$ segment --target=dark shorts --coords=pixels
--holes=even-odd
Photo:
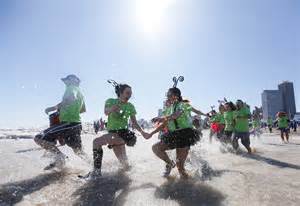
[[[57,125],[56,125],[45,130],[41,133],[35,136],[37,137],[34,138],[46,141],[52,143],[56,145],[58,140],[59,141],[61,140],[70,147],[76,149],[80,149],[82,148],[81,135],[82,127],[81,123],[61,123]]]
[[[248,132],[236,132],[235,134],[234,132],[233,141],[238,141],[236,140],[241,139],[241,141],[244,146],[249,147],[250,145],[250,133]]]
[[[117,134],[119,137],[120,138],[124,140],[127,146],[131,146],[132,147],[136,144],[137,138],[135,135],[135,133],[129,130],[125,129],[121,130],[110,130],[109,133]]]
[[[171,149],[180,148],[184,148],[189,147],[197,143],[200,139],[200,135],[198,131],[194,129],[190,128],[186,128],[188,129],[183,129],[177,130],[163,134],[161,137],[161,141],[167,145]]]
[[[283,133],[289,134],[287,133],[289,133],[289,129],[287,128],[279,128],[279,129],[283,135]]]
[[[224,131],[224,135],[227,139],[231,139],[233,134],[233,131]]]

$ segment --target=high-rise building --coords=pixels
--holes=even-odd
[[[279,90],[281,94],[283,102],[283,111],[287,112],[290,118],[293,118],[296,113],[296,105],[295,100],[294,87],[292,82],[291,82],[286,81],[278,85]]]
[[[272,117],[274,119],[277,112],[282,111],[286,112],[289,116],[291,118],[293,118],[296,113],[296,107],[294,91],[293,83],[291,82],[286,81],[278,85],[278,90],[264,90],[262,94],[262,98],[263,118],[266,121],[268,117]]]
[[[275,118],[276,114],[283,109],[282,98],[281,94],[279,90],[264,90],[262,94],[262,105],[263,115],[263,119],[266,120],[270,117],[272,117],[274,120]]]

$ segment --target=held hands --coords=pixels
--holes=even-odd
[[[152,134],[147,133],[143,131],[141,133],[144,138],[146,139],[150,139],[152,136]]]
[[[161,123],[165,121],[165,118],[161,117],[156,117],[151,120],[153,123]]]

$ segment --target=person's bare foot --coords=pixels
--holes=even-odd
[[[122,172],[123,171],[128,171],[132,169],[130,168],[132,168],[128,162],[124,163],[123,163],[121,167]]]
[[[252,154],[253,151],[251,147],[249,147],[248,149],[247,147],[248,153],[248,154]]]
[[[179,171],[180,177],[182,179],[188,179],[190,177],[188,173],[185,171]]]

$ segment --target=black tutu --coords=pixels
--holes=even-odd
[[[131,131],[126,129],[121,129],[123,130],[110,130],[109,133],[113,133],[118,135],[118,137],[124,140],[127,146],[131,146],[132,147],[136,144],[137,138],[135,135],[135,133]]]
[[[189,147],[195,145],[200,139],[200,135],[198,131],[194,129],[190,128],[185,128],[187,129],[181,129],[166,133],[161,136],[161,141],[166,144],[167,144],[170,149],[181,148]]]

